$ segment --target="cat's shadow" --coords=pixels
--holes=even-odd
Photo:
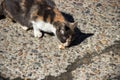
[[[95,34],[91,33],[84,33],[79,30],[81,29],[75,28],[76,35],[75,36],[75,40],[71,43],[70,47],[73,46],[74,46],[78,45],[86,39],[92,36],[93,35]]]
[[[80,43],[89,37],[95,34],[91,33],[85,33],[81,32],[79,28],[78,29],[76,25],[75,32],[76,33],[75,40],[71,43],[70,47],[73,46],[79,45]],[[70,22],[74,22],[74,19],[72,15],[62,12],[61,12],[65,19]]]

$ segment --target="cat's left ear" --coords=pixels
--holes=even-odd
[[[69,26],[71,30],[74,30],[75,28],[76,26],[77,28],[78,22],[73,22],[75,23],[69,23]]]

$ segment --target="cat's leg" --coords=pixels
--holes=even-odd
[[[42,37],[42,32],[40,32],[39,28],[37,26],[33,25],[34,35],[36,37],[40,37],[38,38]]]
[[[25,26],[21,26],[22,29],[26,31],[29,29],[29,28]]]

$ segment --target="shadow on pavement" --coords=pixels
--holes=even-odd
[[[93,36],[95,34],[91,33],[83,33],[79,30],[81,29],[75,28],[75,30],[76,34],[75,39],[70,46],[70,47],[78,45],[83,41],[89,37]]]
[[[61,12],[65,19],[69,22],[74,22],[74,19],[72,15],[64,12]]]

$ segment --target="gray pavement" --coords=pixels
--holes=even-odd
[[[21,25],[17,23],[12,22],[7,19],[1,19],[0,22],[0,80],[55,80],[120,80],[120,7],[119,3],[120,4],[119,0],[54,0],[57,6],[63,13],[66,19],[70,21],[74,21],[78,22],[78,25],[76,30],[77,34],[76,33],[77,37],[76,40],[72,43],[71,47],[64,49],[66,50],[61,50],[58,48],[59,42],[56,38],[55,36],[52,36],[48,34],[44,34],[44,37],[40,39],[34,37],[33,34],[33,30],[25,31],[20,27]]]

